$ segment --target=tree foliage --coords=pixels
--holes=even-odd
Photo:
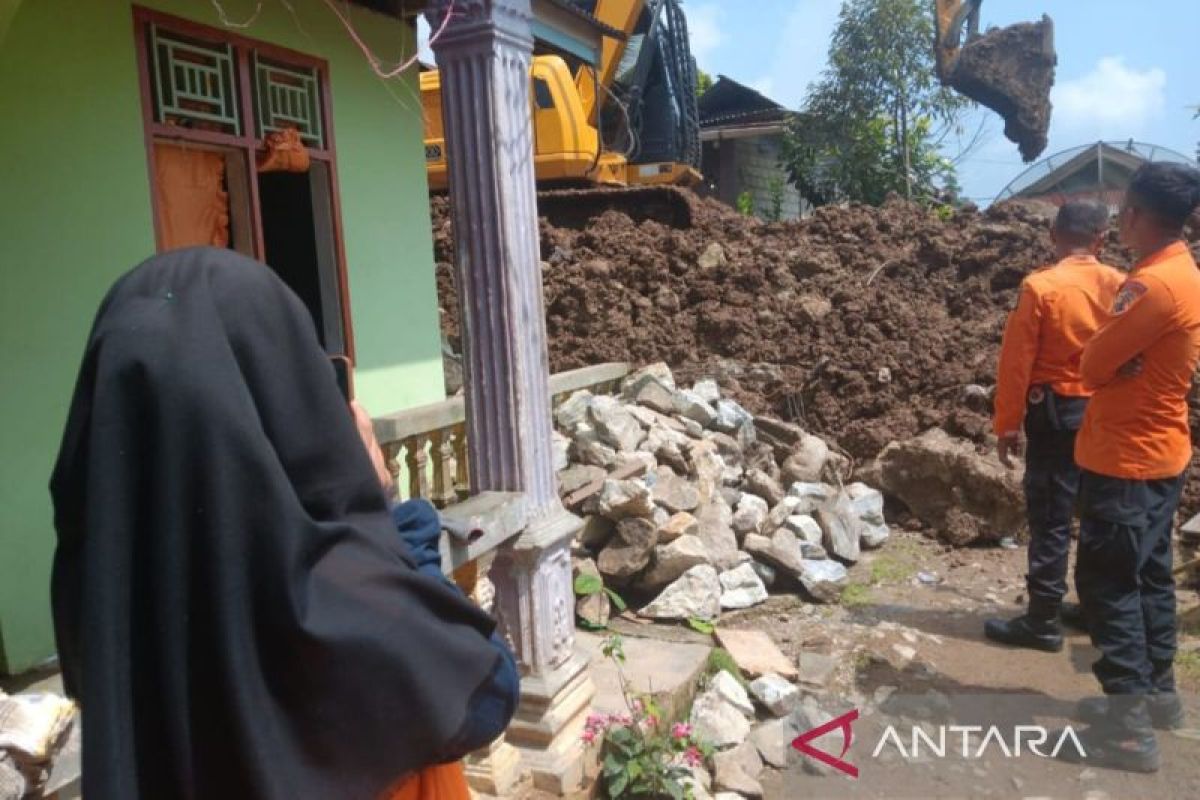
[[[845,0],[829,49],[827,70],[811,88],[804,106],[794,118],[785,142],[784,161],[791,178],[803,195],[816,205],[852,200],[879,205],[891,191],[919,200],[932,200],[953,177],[953,165],[939,154],[938,143],[946,131],[955,126],[967,101],[939,85],[933,48],[934,34],[933,4],[923,0]]]
[[[714,82],[711,75],[697,68],[696,73],[697,77],[696,94],[697,100],[711,88]]]

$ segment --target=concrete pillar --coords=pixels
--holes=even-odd
[[[524,494],[528,526],[515,541],[499,550],[489,575],[495,586],[495,612],[523,670],[521,706],[506,738],[521,749],[523,764],[542,790],[565,793],[577,788],[582,778],[583,752],[581,733],[594,690],[585,658],[575,652],[570,543],[582,522],[560,505],[553,466],[551,403],[539,249],[528,67],[532,50],[530,0],[430,0],[426,14],[432,30],[439,30],[448,11],[452,18],[433,44],[440,72],[450,196],[456,241],[456,276],[462,320],[470,481],[473,491],[517,491]]]

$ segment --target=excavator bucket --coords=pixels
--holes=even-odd
[[[995,111],[1005,120],[1005,136],[1017,145],[1025,161],[1030,162],[1043,152],[1048,142],[1047,134],[1051,115],[1050,90],[1054,82],[1057,58],[1054,46],[1053,22],[1047,15],[1040,22],[1022,23],[990,31],[968,43],[961,50],[946,79],[947,86]]]

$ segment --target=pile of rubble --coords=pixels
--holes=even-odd
[[[870,464],[891,442],[905,441],[935,427],[981,447],[989,442],[990,397],[1003,325],[1024,275],[1052,259],[1047,230],[1055,209],[1034,203],[1010,201],[982,212],[968,208],[945,214],[896,199],[880,207],[823,208],[806,221],[765,224],[708,200],[694,200],[688,227],[676,227],[610,210],[570,228],[541,224],[541,248],[551,368],[560,371],[608,361],[666,362],[680,378],[716,377],[729,396],[752,412],[793,421],[837,447],[860,465]],[[452,349],[459,346],[459,312],[452,275],[453,235],[445,198],[434,198],[432,213],[443,331]],[[1125,268],[1131,260],[1112,232],[1104,259]],[[1200,478],[1192,478],[1185,491],[1184,510],[1200,511]],[[971,528],[948,531],[950,541],[972,540]],[[1199,224],[1189,234],[1200,257]],[[1199,421],[1193,436],[1200,443]]]
[[[818,602],[836,601],[846,580],[846,564],[857,562],[862,548],[880,547],[888,538],[882,493],[860,482],[842,486],[850,461],[822,440],[789,423],[753,416],[733,400],[723,397],[716,381],[701,380],[688,389],[678,387],[669,368],[658,363],[626,377],[619,396],[598,396],[586,391],[574,393],[556,412],[560,489],[566,505],[588,518],[576,545],[576,574],[590,574],[633,601],[650,598],[638,613],[659,620],[715,620],[723,610],[747,608],[767,600],[769,590],[801,589]],[[611,610],[609,593],[594,590],[579,600],[579,617],[594,625],[605,625]]]

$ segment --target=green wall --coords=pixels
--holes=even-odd
[[[0,189],[0,376],[0,583],[0,672],[20,672],[53,654],[47,585],[54,540],[47,486],[83,345],[99,300],[115,278],[153,252],[154,244],[130,2],[126,0],[25,0],[12,15],[13,0],[2,0],[8,29],[0,29]],[[419,105],[413,72],[401,82],[382,83],[322,0],[291,0],[296,19],[278,2],[265,2],[260,17],[241,34],[325,58],[329,62],[341,205],[353,321],[359,364],[357,394],[374,414],[442,399],[443,389]],[[384,61],[412,52],[412,33],[398,21],[355,9],[354,25]],[[144,5],[219,28],[216,8],[205,0],[148,0]],[[245,21],[254,11],[255,0],[221,0],[230,20]]]

